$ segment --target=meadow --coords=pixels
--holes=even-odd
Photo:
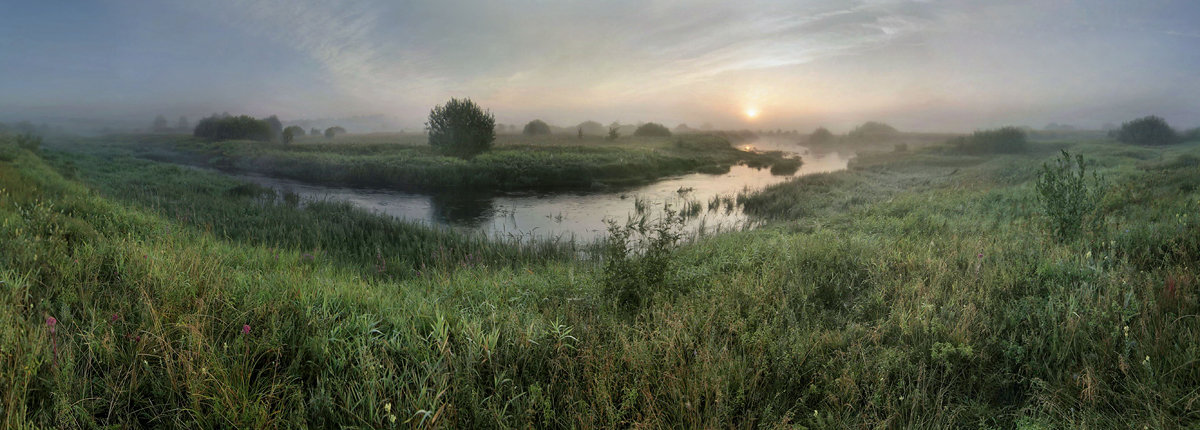
[[[494,149],[471,158],[449,156],[436,152],[426,143],[424,135],[400,134],[346,135],[331,139],[307,137],[287,145],[247,141],[228,141],[212,142],[192,138],[162,136],[141,140],[137,146],[146,157],[242,172],[249,172],[326,185],[376,188],[408,191],[473,190],[515,191],[528,190],[583,190],[635,185],[682,173],[727,171],[730,165],[746,162],[768,167],[778,165],[780,174],[794,172],[800,161],[777,152],[750,152],[737,149],[723,138],[698,134],[669,137],[622,137],[612,141],[597,136],[551,135],[541,136],[499,135]]]
[[[20,147],[1,137],[0,207],[0,426],[5,427],[451,427],[770,427],[1187,428],[1200,424],[1200,313],[1200,142],[1149,148],[1092,138],[1031,143],[1021,154],[962,154],[940,145],[860,153],[847,171],[801,177],[743,198],[744,209],[770,221],[765,227],[680,242],[670,217],[613,227],[608,244],[504,243],[387,219],[335,203],[305,204],[206,172],[143,159],[164,149],[133,142],[131,151],[86,140]],[[1037,185],[1043,163],[1053,163],[1065,149],[1105,178],[1091,228],[1068,240],[1054,235],[1041,208]],[[276,157],[305,161],[307,145],[323,146],[305,169],[365,156],[419,159],[420,150],[301,142],[279,154],[238,142],[217,144],[182,141],[235,164]],[[501,145],[494,158],[514,157],[527,147]]]

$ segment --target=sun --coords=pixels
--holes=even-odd
[[[747,108],[744,112],[747,118],[752,119],[756,118],[759,114],[760,113],[758,109],[756,108],[750,107],[752,108]]]

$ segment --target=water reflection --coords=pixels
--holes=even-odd
[[[852,155],[835,152],[823,153],[808,152],[800,169],[793,175],[772,175],[768,169],[734,166],[722,173],[697,173],[668,178],[657,182],[627,189],[602,192],[569,192],[506,194],[492,195],[475,193],[451,192],[428,195],[392,191],[318,186],[287,180],[255,175],[232,175],[238,178],[284,192],[295,193],[308,200],[334,199],[347,201],[360,207],[406,220],[480,231],[491,236],[553,238],[590,240],[602,237],[606,231],[606,218],[621,222],[636,214],[639,205],[659,212],[664,205],[670,205],[674,210],[694,210],[685,228],[691,231],[715,232],[746,227],[755,223],[736,206],[736,196],[799,176],[844,169]],[[804,148],[789,144],[758,143],[755,148],[762,150],[784,150],[795,153],[807,152]]]

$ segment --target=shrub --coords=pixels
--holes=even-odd
[[[489,150],[495,138],[495,118],[489,111],[485,111],[469,99],[456,99],[452,98],[444,105],[436,106],[430,113],[429,120],[426,124],[429,135],[428,142],[434,148],[442,152],[468,156]]]
[[[671,260],[672,252],[682,236],[681,231],[684,218],[669,208],[664,208],[664,216],[656,221],[649,221],[643,215],[622,225],[608,219],[608,233],[602,249],[604,272],[603,294],[619,307],[628,312],[636,311],[648,302],[651,295],[663,289]]]
[[[1017,127],[1008,126],[993,130],[976,131],[972,135],[951,139],[949,143],[960,153],[971,154],[1018,153],[1025,152],[1028,148],[1026,133]]]
[[[1163,145],[1175,143],[1179,140],[1175,131],[1168,125],[1164,119],[1156,116],[1148,116],[1143,118],[1137,119],[1123,124],[1117,133],[1116,137],[1118,141],[1129,144],[1144,145]]]
[[[15,141],[18,147],[27,150],[31,152],[38,153],[43,142],[43,139],[39,136],[28,134],[23,134],[16,136]]]
[[[312,136],[320,136],[322,133],[319,129],[314,127],[313,129],[312,127],[309,134]]]
[[[264,120],[268,125],[270,129],[270,135],[272,141],[282,141],[282,133],[283,129],[282,122],[278,119],[276,115],[272,115]]]
[[[283,143],[287,144],[292,142],[296,136],[304,136],[306,133],[302,127],[296,126],[289,126],[282,131],[282,139]]]
[[[882,122],[868,121],[848,133],[847,137],[853,140],[864,141],[875,141],[884,140],[893,137],[898,134],[898,130],[891,126]]]
[[[324,132],[324,136],[329,139],[331,139],[337,135],[346,133],[345,129],[339,126],[328,127]]]
[[[639,136],[667,137],[671,136],[671,131],[666,127],[664,125],[652,122],[649,122],[638,126],[633,135]]]
[[[271,127],[266,121],[244,115],[238,116],[222,116],[214,115],[199,121],[193,132],[193,136],[213,140],[219,140],[242,139],[264,141],[270,140],[271,135]]]
[[[619,138],[619,127],[615,126],[613,126],[609,128],[608,136],[607,134],[606,138],[607,140],[614,141]]]
[[[543,121],[538,119],[535,119],[526,124],[523,130],[523,134],[528,135],[547,135],[552,133],[549,125]]]
[[[1195,128],[1188,130],[1181,134],[1179,140],[1181,142],[1185,142],[1200,141],[1200,128]]]
[[[809,137],[809,142],[817,144],[824,143],[828,143],[834,139],[834,135],[827,129],[823,127],[819,127],[811,133]]]
[[[1076,238],[1086,229],[1094,229],[1099,225],[1101,220],[1095,212],[1103,194],[1104,180],[1093,171],[1089,182],[1086,164],[1081,154],[1073,158],[1065,149],[1054,164],[1044,163],[1036,184],[1040,206],[1049,223],[1052,234],[1057,238],[1064,241]]]

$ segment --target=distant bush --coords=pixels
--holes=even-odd
[[[281,122],[275,114],[263,120],[266,121],[270,129],[270,139],[273,141],[282,141],[282,135],[283,127]]]
[[[151,126],[151,130],[156,133],[164,133],[172,131],[168,125],[168,120],[162,115],[158,115],[153,121]]]
[[[1176,143],[1180,138],[1177,134],[1167,123],[1164,119],[1156,116],[1148,116],[1146,117],[1123,123],[1116,136],[1117,140],[1127,144],[1146,145],[1164,145]]]
[[[610,141],[614,141],[619,138],[619,127],[615,126],[611,126],[607,135],[606,139]]]
[[[193,132],[193,136],[213,140],[223,140],[240,139],[266,141],[271,139],[271,127],[266,121],[244,115],[238,116],[222,116],[214,115],[199,121]]]
[[[429,144],[437,150],[462,156],[470,156],[490,149],[495,139],[495,121],[494,116],[477,105],[469,99],[452,99],[445,104],[434,108],[431,112],[427,123]]]
[[[1037,180],[1036,187],[1043,214],[1047,217],[1052,234],[1057,238],[1064,241],[1076,238],[1086,229],[1094,229],[1099,226],[1101,219],[1095,212],[1103,195],[1104,185],[1103,179],[1093,171],[1089,180],[1086,164],[1081,154],[1073,158],[1065,149],[1054,164],[1044,164]]]
[[[819,127],[811,133],[808,142],[816,144],[827,143],[833,140],[835,137],[829,130],[823,127]]]
[[[546,135],[551,134],[550,126],[542,120],[535,119],[526,124],[523,130],[523,134],[528,135]]]
[[[639,136],[666,137],[671,136],[671,131],[666,127],[664,125],[652,122],[648,122],[640,126],[635,130],[634,135]]]
[[[1180,141],[1185,142],[1200,141],[1200,126],[1186,131],[1180,134]]]
[[[1010,126],[992,130],[975,131],[972,135],[953,138],[948,142],[957,152],[974,155],[983,154],[1010,153],[1018,153],[1025,152],[1028,148],[1026,132],[1019,128]]]
[[[42,137],[31,134],[23,134],[16,136],[14,140],[18,147],[35,153],[39,152],[43,141]]]
[[[873,121],[869,121],[848,132],[847,137],[852,140],[863,141],[876,141],[888,139],[893,137],[899,133],[897,129],[885,123]]]
[[[322,133],[319,129],[314,127],[315,128],[311,128],[309,135],[314,136],[318,136],[322,135]]]
[[[293,138],[300,136],[304,136],[306,133],[302,127],[296,126],[289,126],[283,130],[282,135],[282,140],[284,144],[290,143],[295,139]]]
[[[338,126],[328,127],[324,132],[324,136],[329,139],[331,139],[339,134],[345,134],[346,130],[342,127]]]
[[[582,130],[583,134],[588,135],[604,135],[606,132],[606,128],[601,124],[595,121],[586,121],[579,124],[577,128]]]

